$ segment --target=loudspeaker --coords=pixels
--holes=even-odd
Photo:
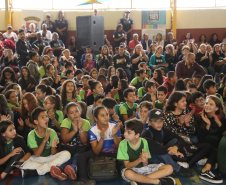
[[[85,51],[87,45],[90,45],[92,48],[94,54],[100,53],[99,52],[99,47],[103,46],[104,44],[104,17],[102,16],[77,16],[76,19],[76,35],[77,33],[76,45],[78,50],[83,50]]]

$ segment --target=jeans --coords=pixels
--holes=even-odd
[[[22,150],[20,153],[13,156],[6,162],[6,166],[5,164],[3,168],[5,169],[0,169],[0,172],[2,172],[2,171],[8,174],[16,167],[12,166],[11,166],[15,161],[19,161],[24,155],[24,153]]]
[[[215,74],[215,70],[210,66],[206,67],[203,67],[203,68],[207,74],[212,75],[214,77]]]
[[[125,68],[124,70],[128,78],[129,83],[130,82],[132,77],[132,73],[130,69],[129,68]]]
[[[59,165],[63,168],[64,168],[68,165],[72,164],[76,166],[77,168],[77,160],[78,154],[73,154],[75,155],[71,156],[71,158],[66,162],[61,165]]]
[[[149,163],[155,164],[162,163],[162,162],[166,164],[170,164],[173,168],[175,172],[178,172],[179,171],[181,167],[178,163],[173,160],[172,156],[168,154],[160,155],[151,154],[151,160],[150,158]],[[173,139],[166,144],[167,148],[168,147],[174,146],[177,142],[178,140],[175,138]]]

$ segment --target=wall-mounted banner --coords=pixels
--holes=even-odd
[[[41,28],[41,24],[43,20],[43,11],[27,10],[23,10],[22,13],[22,24],[26,26],[27,30],[28,31],[29,31],[29,27],[30,23],[34,23],[36,26],[36,31],[37,31]]]
[[[153,40],[156,40],[156,37],[157,33],[161,33],[162,35],[162,39],[165,39],[166,33],[166,10],[155,10],[151,11],[142,11],[142,35],[145,33],[149,35],[149,38]]]
[[[166,10],[155,10],[151,11],[142,11],[142,29],[158,29],[158,25],[165,25],[166,23]]]

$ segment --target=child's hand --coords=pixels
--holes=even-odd
[[[178,151],[178,147],[174,146],[173,147],[169,147],[168,150],[168,154],[171,155],[176,155],[176,154]]]
[[[184,158],[184,155],[180,152],[178,152],[175,154],[177,157]]]
[[[56,119],[55,118],[55,113],[48,113],[48,117],[52,120]]]
[[[116,124],[112,130],[112,135],[115,136],[119,130],[120,129],[120,125],[118,123],[117,127]]]
[[[30,122],[28,117],[26,120],[25,118],[25,123],[29,128],[30,126]]]
[[[106,93],[106,97],[111,98],[112,98],[111,93],[109,91],[107,95]]]
[[[116,113],[115,111],[113,115],[112,114],[113,121],[118,122],[119,121],[119,117]]]
[[[18,120],[19,125],[23,127],[24,126],[24,122],[20,117]]]
[[[146,162],[148,159],[150,155],[150,153],[148,153],[143,149],[142,148],[142,153],[139,159],[140,159],[140,162]]]
[[[76,134],[78,131],[78,121],[76,120],[74,121],[73,122],[73,129],[75,132]]]
[[[118,91],[118,88],[115,89],[113,86],[113,89],[111,89],[110,93],[113,98],[114,96]]]
[[[53,148],[56,148],[59,140],[59,137],[57,140],[56,137],[53,138],[55,139],[53,139],[51,144]]]
[[[206,123],[209,127],[211,124],[210,120],[208,119],[207,115],[204,115],[203,111],[201,115],[201,116],[204,122],[206,122]]]
[[[78,129],[81,130],[82,130],[83,123],[83,119],[81,118],[79,118],[78,123]]]
[[[44,140],[47,142],[48,141],[51,134],[51,130],[48,130],[45,135]]]
[[[11,120],[11,117],[8,113],[7,117],[6,115],[0,115],[1,119],[0,120]]]
[[[20,147],[16,148],[10,153],[10,155],[11,157],[15,155],[20,153],[22,150],[22,148]]]
[[[105,137],[105,129],[103,127],[100,133],[100,136],[103,140]]]

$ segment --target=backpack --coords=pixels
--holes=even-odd
[[[122,102],[121,103],[116,105],[115,107],[115,111],[116,113],[119,117],[119,118],[122,122],[123,123],[124,123],[123,116],[121,115],[119,110],[120,106],[124,105],[127,111],[129,110],[127,109],[129,109],[127,104]],[[133,111],[136,111],[137,109],[137,104],[134,104],[133,109]]]

